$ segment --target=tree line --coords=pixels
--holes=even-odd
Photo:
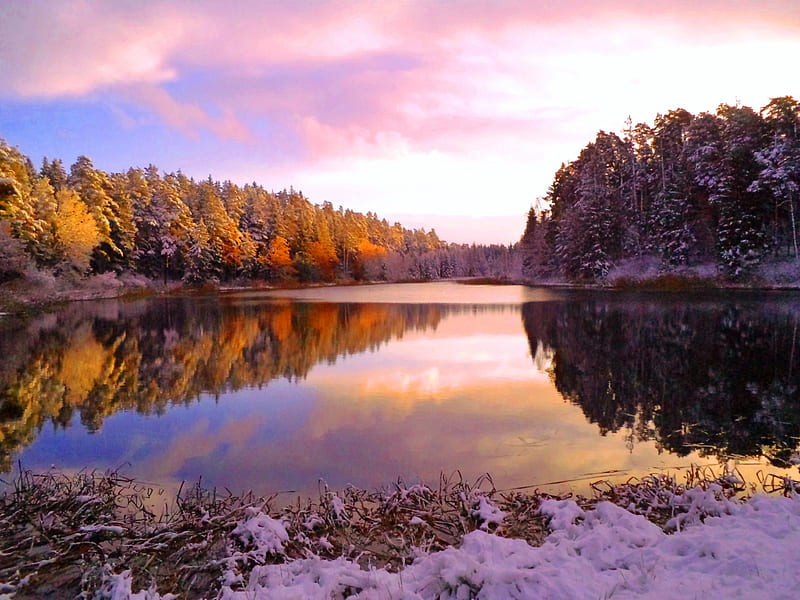
[[[614,266],[627,259],[648,256],[658,257],[663,271],[694,264],[712,263],[729,279],[744,277],[768,258],[797,257],[800,236],[797,205],[800,200],[800,103],[790,96],[774,98],[758,112],[747,106],[721,104],[714,113],[704,112],[696,116],[681,108],[657,115],[653,125],[628,122],[622,136],[602,131],[572,160],[557,171],[540,208],[531,208],[521,244],[523,270],[529,278],[559,275],[575,280],[603,280]]]
[[[433,279],[460,276],[499,276],[512,268],[512,247],[449,244],[439,239],[434,229],[409,229],[368,212],[364,214],[324,202],[318,206],[294,189],[271,192],[255,182],[241,186],[228,181],[196,180],[181,173],[163,173],[153,165],[110,174],[96,168],[88,157],[80,156],[68,171],[59,159],[44,159],[38,171],[20,150],[0,139],[0,283],[23,275],[32,268],[74,275],[133,272],[157,279],[189,282],[225,281],[237,278],[270,280],[333,281],[338,279],[403,280]]]

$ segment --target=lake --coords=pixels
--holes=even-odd
[[[800,440],[800,293],[711,292],[692,294],[629,293],[508,286],[464,285],[448,282],[240,292],[145,299],[77,302],[29,320],[0,317],[0,471],[8,474],[17,469],[110,469],[175,490],[182,480],[237,492],[315,494],[321,479],[335,489],[350,484],[376,489],[398,479],[436,483],[442,474],[473,480],[488,472],[499,489],[534,487],[547,491],[587,491],[589,482],[605,478],[621,480],[659,470],[732,461],[750,476],[768,469],[797,477],[796,453]]]

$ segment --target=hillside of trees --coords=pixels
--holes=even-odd
[[[653,125],[628,123],[622,137],[601,131],[572,162],[560,166],[542,204],[547,210],[531,209],[521,244],[523,271],[530,278],[564,277],[576,281],[605,280],[612,268],[629,259],[655,256],[666,273],[702,263],[715,265],[722,278],[743,280],[765,261],[798,257],[800,182],[800,103],[788,96],[773,99],[757,113],[750,107],[722,105],[713,113],[692,114],[681,108],[656,117]]]
[[[88,157],[82,156],[67,170],[59,159],[45,160],[38,171],[20,150],[0,139],[0,283],[25,277],[33,270],[75,278],[90,274],[133,272],[157,280],[193,283],[249,279],[270,281],[399,280],[437,279],[459,276],[502,276],[514,271],[512,247],[449,244],[439,239],[434,230],[408,229],[397,223],[391,224],[371,212],[364,214],[325,203],[317,206],[293,188],[274,193],[255,183],[239,186],[229,181],[195,180],[179,173],[162,173],[154,166],[110,174],[96,168]]]

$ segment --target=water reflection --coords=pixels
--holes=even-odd
[[[532,349],[545,345],[555,351],[550,374],[557,389],[565,398],[581,407],[587,419],[597,425],[603,434],[627,429],[633,441],[655,440],[659,447],[681,456],[698,449],[698,453],[723,457],[765,455],[776,465],[785,466],[800,442],[800,309],[787,301],[737,299],[685,302],[630,300],[609,297],[576,302],[525,304],[522,310],[525,329]]]
[[[133,410],[143,415],[163,414],[170,405],[190,403],[206,392],[218,396],[227,392],[265,385],[276,377],[292,381],[305,378],[314,364],[335,363],[338,357],[377,349],[390,339],[402,337],[406,332],[434,328],[450,308],[437,305],[294,303],[287,301],[252,304],[207,298],[193,298],[123,303],[113,302],[75,304],[58,313],[27,322],[4,322],[0,342],[0,351],[5,358],[0,365],[0,469],[8,471],[10,453],[30,443],[46,422],[62,428],[69,426],[76,414],[89,432],[98,431],[106,418],[118,412]]]
[[[386,302],[395,286],[338,291],[342,303],[255,293],[208,297],[72,304],[61,311],[26,322],[0,321],[0,469],[7,471],[18,456],[28,467],[106,468],[128,463],[133,475],[162,484],[202,478],[209,485],[269,492],[290,489],[313,492],[320,476],[337,488],[349,483],[371,487],[387,483],[400,476],[428,481],[459,468],[468,479],[489,471],[501,487],[600,477],[596,473],[615,468],[627,476],[679,465],[716,462],[717,455],[769,456],[776,465],[789,458],[800,437],[798,308],[788,300],[752,301],[739,293],[731,299],[644,297],[504,288],[494,297],[489,289],[433,285],[435,298],[482,298],[490,303],[424,304],[425,285],[398,288],[408,304]]]
[[[595,426],[586,422],[579,410],[562,400],[544,373],[532,368],[526,338],[522,330],[519,308],[483,307],[479,310],[447,310],[435,330],[411,331],[381,348],[379,352],[353,355],[332,365],[319,364],[297,385],[275,380],[266,391],[247,389],[224,397],[216,411],[203,402],[193,409],[192,425],[164,437],[158,450],[151,449],[148,456],[132,454],[125,457],[139,465],[151,480],[162,482],[177,478],[193,479],[202,473],[204,481],[255,489],[316,491],[316,480],[321,477],[336,488],[350,483],[370,487],[386,484],[401,476],[409,480],[435,481],[441,472],[449,473],[459,468],[468,480],[488,471],[503,486],[525,485],[570,478],[605,469],[610,463],[640,473],[662,462],[651,445],[632,455],[618,438],[599,438]],[[160,428],[177,416],[173,410],[152,426]]]

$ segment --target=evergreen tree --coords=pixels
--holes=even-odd
[[[658,192],[654,200],[652,212],[655,244],[666,266],[687,265],[696,241],[690,225],[691,221],[690,216],[691,212],[689,200],[685,194],[680,191],[675,183],[668,183],[666,188]]]
[[[120,246],[123,237],[127,235],[126,226],[120,222],[119,213],[119,208],[111,195],[111,185],[108,175],[102,171],[95,169],[91,160],[85,156],[79,156],[75,163],[71,166],[67,182],[69,189],[75,192],[88,208],[94,220],[100,236],[100,243],[96,248],[92,257],[93,268],[99,273],[107,270],[120,262],[123,256],[123,250]]]
[[[797,131],[800,127],[800,103],[788,96],[774,99],[761,111],[770,129],[770,141],[765,147],[755,153],[756,160],[762,169],[758,176],[749,187],[748,191],[756,192],[760,191],[769,193],[772,199],[772,243],[776,253],[784,244],[794,256],[798,257],[798,227],[796,210],[800,195],[800,136]]]
[[[66,188],[68,184],[68,176],[61,160],[59,159],[54,159],[50,161],[45,157],[40,171],[40,175],[47,178],[50,182],[51,186],[57,191]]]
[[[718,249],[722,268],[731,276],[740,276],[761,260],[768,247],[767,240],[765,210],[767,204],[763,192],[750,186],[757,178],[760,168],[756,159],[756,152],[764,143],[766,131],[763,120],[751,108],[721,105],[717,112],[721,120],[724,148],[718,180],[710,199],[718,211]]]

